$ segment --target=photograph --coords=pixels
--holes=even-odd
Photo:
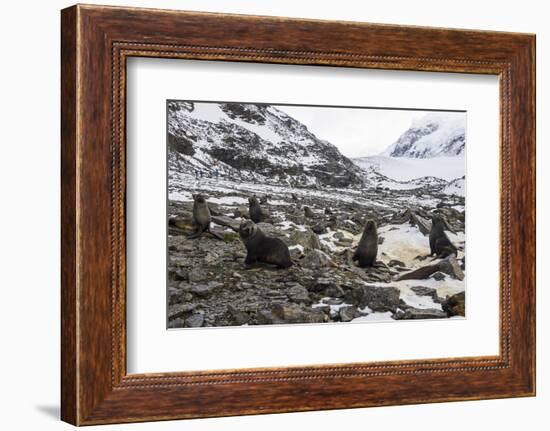
[[[166,104],[167,152],[167,328],[181,328],[332,323],[389,322],[400,320],[465,318],[466,270],[465,246],[466,142],[466,112],[409,108],[294,105],[216,101],[168,100]]]

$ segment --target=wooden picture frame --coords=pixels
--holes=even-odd
[[[360,407],[527,396],[535,395],[535,35],[524,34],[384,25],[158,10],[78,5],[62,10],[61,43],[61,103],[62,235],[61,416],[64,421],[80,425]],[[310,65],[326,65],[359,68],[492,74],[500,77],[501,194],[500,245],[500,355],[492,357],[470,357],[277,368],[128,375],[126,371],[125,272],[125,134],[126,60],[131,56]]]

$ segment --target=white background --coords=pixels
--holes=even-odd
[[[488,356],[498,354],[499,255],[498,250],[499,231],[497,222],[487,226],[486,218],[499,220],[499,84],[496,76],[396,71],[383,71],[342,68],[277,65],[262,65],[146,58],[130,60],[128,64],[128,138],[127,149],[128,189],[127,207],[128,333],[128,373],[360,362],[469,356]],[[205,328],[166,331],[166,254],[158,251],[166,250],[166,99],[244,100],[260,102],[402,107],[467,110],[467,146],[466,253],[468,257],[467,286],[467,319],[319,325],[289,325],[254,327]],[[207,86],[187,85],[191,82],[208,82]],[[490,254],[484,252],[486,247],[496,251]],[[194,354],[188,355],[190,345]]]
[[[0,213],[0,269],[2,346],[0,395],[2,408],[0,426],[9,430],[29,429],[54,430],[71,428],[57,420],[59,405],[59,49],[59,9],[71,3],[63,1],[4,2],[0,19],[2,47],[2,64],[0,68],[1,137],[0,176],[2,207]],[[543,263],[549,261],[550,228],[541,221],[550,218],[549,171],[541,168],[550,164],[550,151],[547,146],[550,130],[546,119],[550,118],[550,69],[549,65],[550,33],[545,2],[533,0],[484,2],[467,0],[444,5],[439,1],[359,2],[355,0],[325,1],[267,0],[246,1],[226,0],[168,1],[139,0],[110,2],[105,0],[101,3],[166,8],[367,21],[373,22],[532,32],[537,32],[538,200],[538,342],[538,397],[531,398],[288,414],[100,427],[95,429],[194,430],[250,430],[303,429],[332,430],[343,427],[354,429],[461,430],[488,427],[499,430],[542,429],[548,424],[550,395],[548,313],[543,313],[549,302],[543,288],[549,284],[549,273]]]

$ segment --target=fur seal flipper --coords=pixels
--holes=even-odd
[[[457,249],[451,242],[445,232],[446,222],[441,215],[432,215],[432,225],[429,236],[430,250],[430,255],[435,255],[443,258],[453,254],[457,255]]]
[[[262,230],[251,221],[243,221],[240,226],[239,233],[242,240],[247,250],[247,255],[245,259],[245,264],[252,264],[256,262],[261,262],[270,264],[282,268],[287,268],[293,265],[289,250],[286,244],[280,239],[267,236]]]
[[[368,220],[365,225],[363,233],[356,250],[352,258],[353,261],[358,261],[358,267],[370,267],[375,264],[378,250],[378,236],[376,223],[372,220]]]

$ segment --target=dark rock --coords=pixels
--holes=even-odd
[[[367,306],[374,311],[390,311],[395,312],[399,306],[400,292],[398,288],[392,286],[382,287],[365,285],[354,288],[345,294],[345,302],[355,304],[360,308],[364,308]]]
[[[340,319],[343,322],[348,322],[360,316],[361,314],[357,309],[355,306],[344,306],[339,309],[339,313]]]
[[[311,285],[309,286],[309,290],[313,292],[322,292],[329,288],[330,288],[336,285],[336,284],[332,279],[328,278],[321,277],[316,279],[315,279]],[[334,295],[326,295],[329,296],[336,296]]]
[[[432,298],[434,302],[439,303],[441,302],[441,298],[438,296],[436,288],[432,288],[423,286],[413,286],[415,287],[411,287],[411,289],[416,295],[421,296],[428,296]]]
[[[388,262],[388,266],[393,267],[397,266],[402,267],[406,267],[405,263],[399,260],[393,259]]]
[[[298,303],[303,302],[305,303],[310,302],[309,292],[305,287],[298,283],[294,283],[286,292],[290,300]]]
[[[398,312],[394,315],[394,319],[399,320],[406,320],[427,319],[431,319],[446,318],[448,314],[441,310],[433,309],[419,309],[410,307],[403,312]]]
[[[250,316],[246,313],[237,309],[233,305],[229,304],[227,308],[228,311],[232,318],[235,325],[243,325],[249,322],[250,318]]]
[[[458,280],[463,280],[465,276],[455,256],[451,255],[439,262],[440,271],[445,273]]]
[[[394,216],[392,219],[392,223],[401,224],[407,222],[412,226],[417,226],[420,231],[423,235],[428,235],[431,229],[431,223],[429,220],[418,215],[418,210],[413,210],[409,208],[403,212]]]
[[[398,281],[405,280],[417,279],[417,280],[430,278],[429,277],[433,274],[439,271],[449,275],[454,278],[460,280],[464,280],[464,275],[454,255],[451,255],[446,258],[434,264],[424,266],[410,272],[404,274],[397,278]]]
[[[442,272],[440,271],[438,271],[434,273],[429,277],[434,279],[437,281],[441,281],[445,279],[446,277],[446,275]]]
[[[300,323],[321,323],[327,321],[328,318],[323,311],[316,309],[308,308],[294,304],[277,304],[270,310],[261,310],[257,315],[257,320],[259,324],[277,324]]]

